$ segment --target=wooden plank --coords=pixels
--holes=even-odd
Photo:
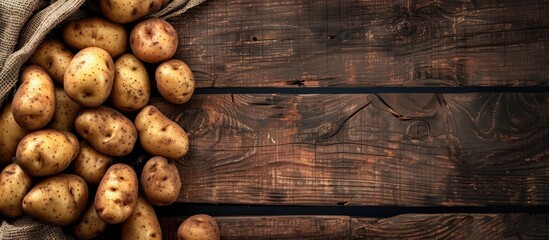
[[[233,1],[211,0],[170,21],[179,30],[180,46],[176,56],[187,62],[195,74],[198,87],[278,87],[375,86],[496,86],[526,86],[547,85],[549,78],[549,29],[549,0],[537,0],[444,1],[424,0],[369,1],[347,0],[334,1],[254,0],[237,0]]]
[[[246,217],[216,217],[219,226],[222,239],[372,239],[547,239],[549,235],[549,223],[545,214],[530,215],[526,214],[408,214],[387,218],[359,218],[344,216],[268,216]],[[161,217],[160,221],[166,239],[175,239],[178,226],[186,218],[182,217]]]
[[[292,95],[267,94],[247,95],[242,94],[198,95],[188,104],[181,106],[171,105],[161,101],[155,103],[159,109],[182,125],[188,131],[191,142],[190,151],[183,161],[177,161],[183,185],[178,202],[293,205],[372,205],[425,206],[548,205],[549,199],[549,94],[527,93],[474,93],[470,94],[346,94]]]

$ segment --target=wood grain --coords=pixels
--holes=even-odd
[[[281,87],[376,86],[528,86],[548,85],[549,76],[549,29],[549,0],[436,1],[432,0],[361,1],[357,0],[324,1],[264,0],[237,0],[233,1],[211,0],[170,21],[178,29],[180,44],[176,57],[185,60],[195,73],[198,87]]]
[[[186,158],[177,162],[183,185],[178,202],[291,205],[320,205],[324,206],[345,205],[452,206],[474,206],[507,205],[524,206],[547,205],[549,201],[549,94],[525,93],[474,93],[470,94],[350,94],[289,95],[269,94],[245,95],[196,95],[191,102],[182,106],[171,105],[161,101],[154,101],[159,109],[179,123],[188,131],[191,142],[190,151]]]
[[[359,218],[344,216],[271,216],[245,217],[216,217],[220,230],[222,239],[343,239],[492,239],[547,239],[549,235],[549,225],[546,214],[529,215],[525,214],[409,214],[386,218]],[[159,219],[166,239],[175,239],[178,226],[186,218],[182,217],[165,217]]]

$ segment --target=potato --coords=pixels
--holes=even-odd
[[[122,240],[147,239],[162,239],[162,231],[156,214],[152,206],[146,199],[139,195],[137,202],[136,208],[132,214],[128,219],[123,222],[121,226]]]
[[[110,54],[113,59],[125,53],[127,48],[128,35],[126,30],[122,25],[114,23],[102,18],[84,18],[69,22],[63,29],[62,34],[63,40],[72,48],[79,50],[89,47],[98,47],[103,49]]]
[[[13,116],[11,107],[12,103],[8,102],[3,108],[0,114],[0,166],[11,162],[15,156],[16,150],[18,145],[21,140],[29,131],[26,130],[18,125]]]
[[[76,221],[85,209],[88,198],[88,188],[84,180],[77,175],[69,174],[59,174],[47,178],[36,184],[23,199],[22,207],[24,212],[28,215],[45,223],[53,225],[67,225]]]
[[[107,229],[108,225],[107,223],[100,219],[95,210],[93,203],[88,205],[88,207],[76,223],[72,227],[72,233],[77,239],[88,240],[92,239],[96,237],[102,233]]]
[[[191,70],[183,61],[176,59],[171,59],[159,65],[156,70],[155,76],[157,87],[159,92],[165,100],[175,104],[183,104],[190,100],[195,88],[195,80]]]
[[[50,76],[59,86],[63,86],[64,77],[64,73],[69,63],[74,56],[74,55],[70,50],[66,48],[62,42],[56,39],[46,39],[39,45],[29,60],[30,63],[35,64],[43,68]]]
[[[94,202],[96,212],[102,220],[110,224],[117,224],[127,220],[136,208],[138,193],[138,182],[136,172],[129,166],[122,163],[118,163],[110,166],[105,175],[102,179],[98,187]]]
[[[0,175],[0,214],[9,217],[14,218],[23,215],[22,202],[24,197],[30,190],[32,186],[32,181],[31,176],[26,173],[16,163],[12,163],[3,169]]]
[[[90,185],[94,186],[98,185],[112,162],[112,157],[101,153],[98,151],[86,141],[82,141],[84,142],[80,142],[80,150],[77,156],[74,160],[71,167],[73,173],[83,178],[89,186]]]
[[[181,184],[179,173],[177,168],[173,163],[169,163],[166,158],[159,156],[155,156],[147,161],[144,167],[141,176],[141,186],[146,197],[152,205],[163,206],[171,204],[176,200],[180,192]]]
[[[179,227],[177,233],[178,240],[215,240],[220,238],[219,228],[216,221],[210,216],[203,214],[199,214],[190,217],[185,220]]]
[[[97,47],[88,47],[78,52],[71,61],[65,73],[64,80],[64,89],[69,97],[75,102],[84,107],[95,107],[100,105],[108,99],[112,89],[114,78],[114,64],[110,55],[104,50]]]
[[[71,131],[74,127],[74,122],[81,108],[80,105],[69,98],[63,88],[57,87],[55,88],[56,104],[56,109],[54,115],[52,119],[48,125],[48,128],[50,128],[62,131]]]
[[[99,0],[99,6],[101,11],[106,18],[114,22],[122,24],[132,22],[144,16],[155,12],[159,10],[162,4],[162,0]]]
[[[126,54],[119,57],[115,63],[115,74],[114,83],[110,98],[114,107],[120,111],[129,112],[137,111],[146,106],[149,100],[151,90],[150,83],[147,71],[145,67],[138,58],[131,54]]]
[[[17,148],[15,162],[21,166],[24,170],[32,176],[45,176],[59,173],[66,169],[75,158],[79,151],[79,143],[77,138],[71,132],[59,131],[51,129],[45,129],[29,133],[22,139]]]
[[[181,158],[188,152],[189,146],[188,136],[181,126],[167,117],[154,106],[148,105],[139,112],[135,119],[134,123],[139,135],[140,142],[143,149],[153,155],[166,157],[167,158]]]
[[[31,65],[25,68],[24,68],[21,74],[21,84],[16,91],[16,92],[12,101],[12,111],[15,121],[22,127],[30,131],[39,129],[45,127],[52,119],[56,108],[55,89],[54,84],[50,77],[44,69],[36,65]]]
[[[133,53],[141,60],[148,63],[157,63],[165,61],[173,57],[177,49],[178,43],[178,36],[174,27],[166,21],[158,18],[149,18],[149,19],[142,21],[133,28],[130,34],[130,47]]]
[[[132,151],[137,140],[137,132],[135,127],[129,119],[119,112],[111,108],[103,106],[82,110],[75,121],[76,130],[80,136],[88,141],[95,149],[104,154],[111,156],[123,156],[128,154]]]

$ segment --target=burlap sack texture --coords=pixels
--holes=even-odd
[[[80,14],[78,10],[85,11],[86,0],[54,0],[50,1],[30,0],[0,0],[0,107],[4,103],[6,96],[15,89],[21,67],[28,59],[48,33],[63,21],[72,18],[77,18]],[[39,239],[43,240],[56,239],[74,239],[61,230],[61,228],[40,223],[28,217],[7,221],[3,220],[0,226],[0,240]],[[167,19],[181,14],[206,0],[172,0],[156,13],[151,16]]]

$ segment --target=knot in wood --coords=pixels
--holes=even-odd
[[[396,27],[397,32],[398,32],[403,36],[409,36],[413,35],[416,31],[417,30],[417,26],[411,22],[412,21],[407,19],[398,23]]]
[[[406,130],[406,134],[409,138],[419,140],[424,140],[428,138],[429,132],[429,128],[430,128],[428,123],[424,121],[414,121],[408,126]]]

